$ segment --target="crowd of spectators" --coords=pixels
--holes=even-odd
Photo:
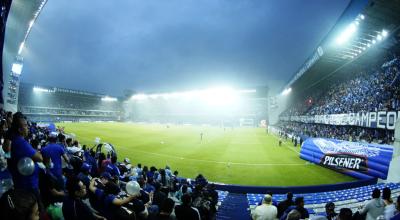
[[[278,203],[272,199],[272,193],[267,193],[264,198],[261,204],[251,211],[252,220],[297,220],[301,219],[322,220],[400,220],[400,196],[398,196],[397,201],[393,201],[390,188],[385,188],[381,191],[377,188],[372,191],[371,200],[366,201],[355,213],[349,208],[341,208],[337,214],[334,202],[329,202],[325,204],[325,213],[321,213],[311,216],[306,208],[304,208],[304,197],[296,197],[293,201],[293,195],[291,192],[287,193],[287,199]]]
[[[287,109],[281,116],[316,115],[363,112],[400,110],[400,58],[396,57],[384,63],[382,66],[371,71],[360,71],[347,80],[341,81],[333,84],[328,88],[324,88],[318,91],[313,91],[313,95],[305,97],[304,100],[299,101]]]
[[[342,126],[319,124],[315,124],[296,122],[285,122],[281,121],[276,125],[283,134],[288,134],[301,137],[304,139],[308,137],[321,137],[344,140],[351,141],[363,142],[383,144],[392,144],[394,141],[394,130],[377,129],[354,126]]]
[[[328,88],[313,91],[313,94],[297,101],[280,115],[285,117],[292,116],[308,116],[347,113],[386,111],[400,111],[400,58],[395,56],[390,59],[382,65],[371,71],[360,71],[353,76],[349,76],[347,80],[343,80],[333,84]],[[318,124],[294,122],[280,120],[277,126],[284,132],[289,134],[310,137],[323,137],[354,141],[362,141],[389,144],[393,143],[394,132],[389,130],[381,129],[364,128],[353,126],[341,126]]]
[[[114,150],[104,148],[81,146],[78,140],[65,134],[63,130],[52,131],[47,127],[40,127],[26,120],[23,114],[19,112],[14,114],[0,110],[1,121],[0,134],[1,138],[0,163],[0,177],[1,181],[0,192],[0,219],[64,219],[69,220],[88,219],[179,219],[215,219],[218,195],[213,184],[209,184],[205,177],[200,174],[192,181],[178,177],[178,171],[172,172],[169,166],[162,168],[143,166],[139,163],[135,166],[131,164],[130,159],[126,157],[122,162],[118,162],[118,157]]]

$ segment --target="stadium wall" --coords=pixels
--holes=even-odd
[[[268,192],[271,192],[275,194],[284,194],[288,192],[297,193],[303,193],[320,192],[340,190],[359,187],[368,185],[377,184],[377,179],[373,179],[362,180],[351,182],[342,183],[336,184],[321,185],[311,186],[290,186],[286,187],[266,186],[250,186],[234,185],[216,184],[216,189],[219,190],[227,191],[231,193],[260,193],[264,194]]]
[[[399,119],[396,123],[395,132],[395,140],[393,146],[394,147],[392,160],[390,164],[389,170],[388,177],[386,181],[389,182],[400,182],[400,121]]]

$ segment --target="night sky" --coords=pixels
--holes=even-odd
[[[96,92],[120,97],[125,89],[131,89],[138,92],[168,92],[198,89],[219,86],[230,86],[236,88],[249,88],[257,86],[269,86],[273,92],[279,92],[303,63],[333,26],[348,4],[349,0],[190,0],[156,0],[150,1],[124,0],[49,0],[33,27],[23,52],[24,59],[23,82]]]

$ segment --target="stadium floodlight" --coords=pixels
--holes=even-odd
[[[33,87],[33,91],[37,93],[42,92],[52,92],[52,90],[48,89],[35,86]]]
[[[117,101],[117,98],[113,97],[105,96],[106,97],[102,97],[101,100],[102,101],[109,102],[113,102]]]
[[[370,47],[372,45],[369,43],[367,43],[367,47]]]
[[[130,98],[133,100],[143,100],[147,99],[148,96],[144,94],[138,94],[134,95]]]
[[[382,30],[381,34],[384,38],[385,37],[388,35],[388,31],[384,30]]]
[[[360,14],[360,17],[363,21],[365,18],[366,17],[362,14]]]
[[[34,23],[34,20],[31,20],[29,24],[29,28],[33,28],[32,27]]]
[[[22,70],[23,64],[19,63],[13,63],[12,68],[13,69],[11,69],[14,74],[19,75],[21,74]]]
[[[291,87],[287,88],[284,90],[283,89],[282,95],[287,95],[293,90],[290,88]]]
[[[336,40],[336,43],[339,45],[341,45],[349,40],[354,34],[357,30],[357,25],[355,23],[351,23],[339,36]]]
[[[24,47],[25,41],[23,41],[20,45],[18,52],[18,54],[22,54],[21,53]]]
[[[378,34],[376,38],[377,38],[378,41],[381,41],[383,39],[382,35]]]
[[[375,44],[376,42],[375,38],[374,40],[373,38],[372,43]]]
[[[248,89],[246,90],[240,90],[237,92],[242,93],[256,93],[257,92],[256,89]]]

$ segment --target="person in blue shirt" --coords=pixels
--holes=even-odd
[[[68,191],[68,196],[64,198],[62,209],[63,215],[65,220],[80,220],[82,219],[86,220],[105,219],[105,218],[94,213],[94,212],[81,200],[86,197],[87,190],[85,185],[77,178],[73,176],[67,180],[66,187]]]
[[[11,157],[9,161],[9,170],[12,175],[15,189],[21,189],[29,191],[33,193],[36,197],[39,202],[40,209],[42,208],[40,200],[39,189],[39,168],[36,162],[42,162],[43,160],[41,153],[35,150],[25,139],[28,136],[29,130],[27,122],[22,113],[18,112],[14,114],[11,128],[12,132],[11,153]],[[35,167],[33,172],[31,175],[25,176],[20,173],[17,166],[19,160],[26,157],[31,158],[35,163]]]
[[[56,143],[57,139],[57,134],[52,133],[51,135],[50,133],[48,140],[49,140],[49,144],[44,147],[41,151],[41,152],[43,156],[44,163],[49,167],[50,167],[50,159],[54,166],[49,169],[52,173],[57,179],[58,183],[62,183],[64,182],[62,174],[62,158],[68,163],[69,163],[69,159],[65,152],[63,147],[59,144]]]
[[[84,162],[81,167],[81,171],[77,176],[77,178],[81,180],[85,185],[88,189],[90,183],[91,177],[89,173],[90,173],[91,167],[88,163]]]
[[[301,218],[299,219],[308,219],[309,217],[309,215],[308,210],[304,208],[304,197],[296,197],[295,202],[295,206],[291,206],[288,208],[286,210],[282,216],[281,216],[280,220],[286,220],[286,219],[288,215],[292,210],[296,210],[301,214]]]
[[[126,205],[131,202],[135,203],[140,201],[136,198],[141,194],[133,195],[129,195],[124,198],[118,198],[118,193],[119,195],[120,190],[119,186],[115,183],[109,180],[105,185],[104,190],[96,187],[98,181],[101,181],[97,178],[93,178],[90,183],[89,190],[96,195],[97,199],[101,202],[102,206],[101,210],[101,214],[105,216],[109,220],[117,219],[121,219],[123,217],[119,215],[123,214],[120,210],[121,206]],[[141,205],[144,208],[140,212],[146,211],[142,202]]]

